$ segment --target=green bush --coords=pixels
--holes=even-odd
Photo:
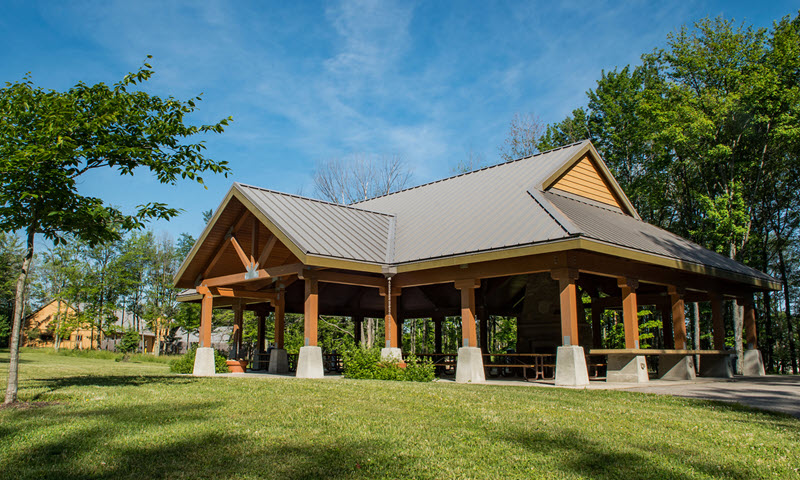
[[[420,359],[411,354],[406,360],[405,377],[405,381],[426,382],[434,381],[435,376],[435,368],[432,361],[429,359]]]
[[[433,380],[435,376],[434,367],[430,361],[421,360],[412,356],[407,360],[405,368],[401,368],[398,362],[387,360],[381,360],[380,349],[376,348],[364,348],[360,346],[351,346],[343,351],[344,374],[345,378],[360,379],[371,379],[401,381],[409,381],[428,382]]]
[[[172,372],[179,373],[188,374],[193,372],[196,354],[197,346],[196,344],[191,346],[188,352],[184,355],[170,362],[170,369]],[[230,373],[226,363],[227,359],[225,355],[215,349],[215,373]]]
[[[127,329],[122,336],[120,344],[117,348],[120,352],[125,353],[129,353],[134,352],[138,349],[140,340],[140,335],[136,330],[132,329]]]

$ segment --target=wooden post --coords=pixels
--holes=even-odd
[[[671,304],[672,320],[674,344],[674,348],[681,350],[687,348],[687,338],[685,318],[685,307],[683,298],[684,290],[670,285],[668,289]]]
[[[238,360],[240,356],[242,344],[243,316],[243,305],[241,300],[239,300],[233,305],[234,317],[233,336],[234,346],[233,359]]]
[[[212,314],[213,306],[213,296],[206,288],[201,303],[201,323],[199,337],[200,347],[211,347]]]
[[[748,297],[743,299],[738,299],[737,303],[743,306],[744,314],[744,320],[743,318],[746,345],[748,350],[757,349],[757,333],[756,318],[753,297]]]
[[[605,309],[596,300],[598,299],[593,297],[591,305],[592,328],[593,338],[593,348],[603,348],[602,337],[602,316]]]
[[[432,318],[434,325],[434,353],[441,354],[442,352],[442,342],[443,332],[442,328],[444,319],[444,315],[437,312]]]
[[[621,290],[622,294],[623,320],[625,339],[625,348],[631,349],[639,347],[638,309],[636,290],[638,287],[638,280],[622,277],[618,279],[618,286]]]
[[[575,280],[578,278],[578,270],[570,268],[551,269],[551,277],[559,282],[560,298],[562,341],[563,346],[580,345],[578,336],[577,307],[577,301]]]
[[[714,343],[714,348],[718,350],[723,350],[725,346],[725,331],[723,315],[723,299],[721,295],[717,294],[712,294],[711,297],[712,323]]]
[[[363,316],[359,315],[357,316],[352,316],[354,328],[354,340],[356,345],[360,345],[362,341],[362,331]]]
[[[385,288],[381,287],[379,291],[380,295],[384,297],[385,323],[385,348],[400,348],[398,333],[398,303],[397,299],[401,292],[400,288],[393,289],[389,287]]]
[[[475,314],[476,313],[475,294],[475,289],[480,287],[480,280],[471,280],[456,281],[455,286],[461,293],[461,307],[462,329],[462,347],[478,347],[477,338]]]
[[[480,343],[481,350],[483,354],[489,353],[488,336],[488,320],[487,309],[484,306],[478,307],[477,311],[479,323]]]
[[[306,276],[305,281],[304,321],[304,346],[317,346],[318,340],[318,282],[316,278]]]

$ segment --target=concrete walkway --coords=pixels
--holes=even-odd
[[[764,377],[746,377],[738,376],[732,379],[708,378],[699,377],[692,381],[676,381],[652,380],[646,384],[630,383],[607,383],[603,381],[591,381],[589,387],[558,387],[565,388],[600,390],[623,390],[633,392],[669,395],[690,398],[736,403],[768,411],[784,413],[800,418],[800,376],[769,375]],[[489,379],[484,383],[489,385],[555,387],[553,380],[526,382],[515,379]],[[446,377],[438,381],[453,381]]]
[[[737,377],[730,379],[711,381],[680,382],[672,386],[669,382],[653,382],[645,386],[638,385],[625,390],[646,393],[673,395],[683,397],[737,403],[764,410],[784,413],[800,418],[800,376],[788,376],[770,375],[763,377]]]

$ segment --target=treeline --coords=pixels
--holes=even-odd
[[[176,302],[177,290],[172,287],[173,275],[195,241],[191,236],[184,234],[176,241],[165,235],[158,236],[151,232],[134,231],[118,240],[92,246],[73,237],[52,247],[35,257],[25,292],[27,313],[55,301],[62,305],[63,313],[59,312],[51,323],[50,330],[55,347],[79,327],[91,330],[92,346],[103,336],[118,338],[128,329],[139,333],[149,329],[156,336],[155,354],[159,353],[163,344],[176,328],[196,329],[200,319],[194,313]],[[23,251],[22,242],[12,235],[0,234],[0,270],[2,285],[0,304],[0,336],[7,338],[13,306],[14,282]],[[66,311],[75,312],[67,316]]]
[[[783,282],[783,292],[760,295],[758,302],[760,342],[768,369],[798,372],[798,325],[793,312],[797,312],[800,261],[800,14],[777,21],[771,29],[758,29],[721,18],[700,20],[691,28],[682,28],[667,37],[666,47],[643,55],[639,64],[602,72],[596,88],[587,92],[587,103],[562,121],[536,131],[535,149],[546,150],[590,137],[643,219],[694,241],[710,249],[768,273]],[[734,331],[736,348],[742,348],[741,309],[729,306],[728,325]],[[710,331],[710,321],[704,315],[700,322],[704,333]],[[512,148],[526,145],[525,138],[507,142]],[[511,136],[523,128],[512,122]]]

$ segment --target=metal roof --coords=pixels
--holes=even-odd
[[[530,244],[569,237],[570,233],[550,215],[546,209],[532,198],[528,191],[541,183],[563,164],[573,158],[587,143],[582,142],[564,148],[471,172],[359,203],[356,206],[393,214],[397,217],[394,262],[400,263]]]
[[[726,270],[741,274],[773,281],[772,277],[729,258],[707,249],[682,237],[609,208],[605,208],[596,202],[586,201],[571,195],[552,191],[543,193],[544,198],[571,220],[581,231],[583,236],[628,248]]]
[[[529,157],[493,166],[346,206],[236,183],[232,188],[239,192],[298,248],[307,254],[344,259],[384,266],[391,266],[453,256],[524,246],[573,238],[585,238],[659,256],[672,258],[772,281],[772,277],[640,220],[627,198],[623,198],[623,211],[554,189],[546,190],[550,181],[589,151],[595,156],[611,188],[625,197],[588,140]]]
[[[313,199],[283,193],[243,184],[235,183],[234,188],[238,189],[252,204],[276,226],[299,248],[308,254],[347,259],[383,264],[387,262],[387,253],[389,249],[392,215],[349,206],[344,206]]]

